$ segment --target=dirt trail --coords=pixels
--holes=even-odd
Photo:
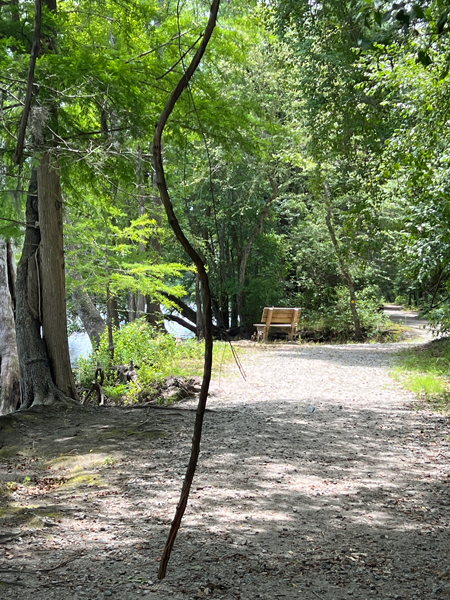
[[[220,382],[213,382],[199,466],[185,519],[164,581],[156,582],[158,561],[176,505],[189,449],[195,402],[189,401],[174,409],[91,409],[88,414],[80,409],[49,415],[33,414],[1,419],[0,473],[4,492],[0,499],[0,558],[0,579],[11,583],[0,587],[0,597],[15,600],[103,598],[134,599],[138,596],[159,599],[189,600],[193,598],[331,600],[381,598],[436,600],[450,597],[449,533],[450,507],[450,435],[448,418],[411,408],[412,398],[387,375],[399,344],[306,346],[294,344],[249,345],[239,352],[248,379],[244,383],[235,366],[228,367]],[[2,569],[21,567],[28,572],[8,573]],[[36,571],[56,567],[55,571]]]

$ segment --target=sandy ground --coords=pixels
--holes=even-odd
[[[15,600],[115,598],[129,600],[142,596],[153,599],[189,600],[193,598],[327,600],[386,598],[427,600],[450,599],[450,466],[449,418],[428,411],[415,409],[413,399],[388,375],[397,350],[406,344],[310,345],[286,344],[248,345],[238,350],[247,377],[245,382],[234,365],[227,367],[220,381],[213,381],[199,465],[188,507],[164,581],[156,581],[158,563],[176,505],[188,456],[196,402],[190,400],[175,408],[122,409],[110,407],[16,416],[0,419],[0,524],[0,598]],[[425,343],[427,334],[413,321],[416,330],[409,343]]]

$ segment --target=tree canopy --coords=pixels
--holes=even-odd
[[[264,305],[302,306],[305,325],[324,323],[325,335],[372,336],[371,311],[383,301],[415,303],[432,312],[442,327],[447,328],[449,277],[447,159],[448,12],[440,1],[404,2],[274,0],[270,3],[250,1],[238,5],[224,3],[203,61],[179,99],[166,126],[163,149],[166,178],[179,224],[209,270],[215,335],[250,335]],[[2,174],[0,189],[3,239],[14,238],[19,249],[25,230],[25,207],[29,180],[49,151],[61,185],[65,258],[65,292],[71,330],[97,320],[91,336],[98,341],[105,325],[111,331],[142,315],[156,326],[165,319],[174,319],[202,337],[204,312],[196,267],[176,242],[164,216],[152,159],[154,126],[167,101],[202,41],[209,5],[201,0],[182,3],[147,1],[11,2],[1,3],[0,56]]]

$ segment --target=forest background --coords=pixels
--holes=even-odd
[[[418,2],[272,0],[268,1],[222,2],[217,23],[203,60],[175,107],[165,129],[163,151],[167,182],[180,225],[208,268],[216,337],[250,336],[264,306],[302,306],[302,337],[316,340],[381,339],[391,331],[378,309],[386,301],[422,307],[436,331],[447,332],[450,326],[448,218],[449,5],[441,0]],[[98,361],[105,371],[116,363],[139,363],[138,379],[125,384],[115,395],[136,398],[160,380],[176,355],[190,360],[199,352],[192,341],[181,345],[161,330],[163,319],[173,319],[201,339],[205,329],[204,298],[197,271],[178,244],[164,214],[153,165],[153,133],[161,111],[201,43],[210,5],[206,1],[99,1],[11,0],[0,4],[0,89],[1,93],[0,236],[0,413],[79,396],[77,385],[91,381]],[[75,382],[69,359],[67,333],[84,328],[98,351],[80,364]]]

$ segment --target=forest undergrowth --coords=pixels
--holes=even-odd
[[[425,407],[429,405],[432,409],[445,414],[450,414],[450,381],[449,377],[450,367],[450,346],[448,337],[442,337],[422,346],[406,349],[399,353],[396,366],[393,371],[394,375],[406,389],[416,394],[419,400],[419,407]]]

